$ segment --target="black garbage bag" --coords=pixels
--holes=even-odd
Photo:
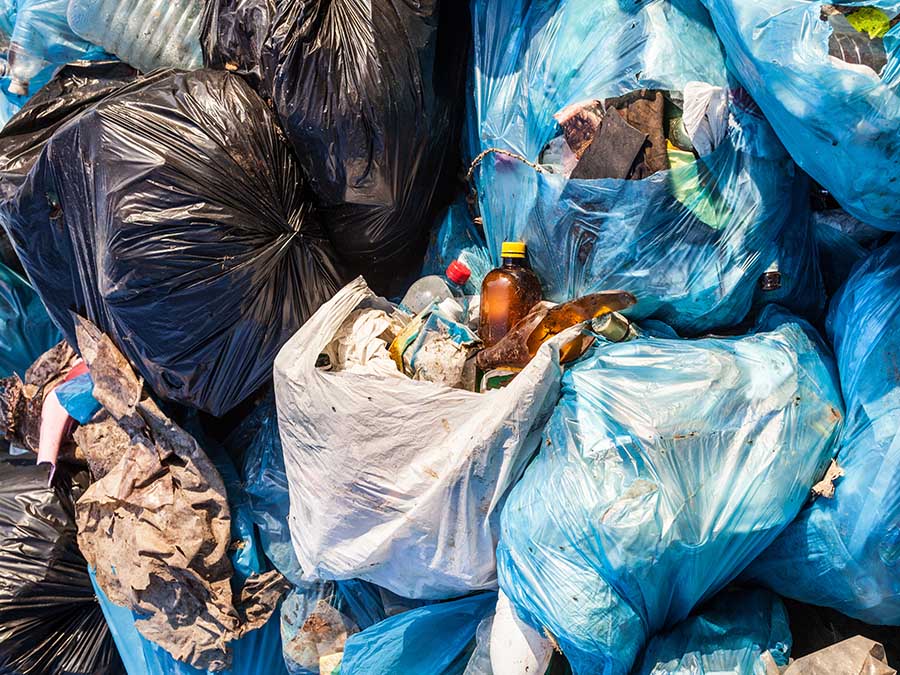
[[[205,65],[210,68],[225,69],[244,75],[256,88],[260,85],[262,49],[275,12],[274,0],[206,0],[201,21],[201,41]]]
[[[186,73],[159,71],[119,89],[59,127],[46,144],[16,193],[0,205],[0,217],[35,288],[70,342],[75,344],[72,310],[87,317],[109,335],[160,396],[221,416],[268,379],[276,352],[312,312],[344,282],[334,253],[314,215],[299,165],[280,135],[265,104],[240,77],[225,72],[204,70]],[[7,137],[0,133],[0,154]]]
[[[3,450],[0,454],[0,673],[22,675],[112,675],[125,672],[91,583],[86,562],[77,548],[74,501],[88,483],[86,471],[70,476],[62,466],[55,475],[52,486],[48,484],[49,466],[35,466],[33,455],[13,457]]]
[[[404,274],[419,270],[430,228],[452,199],[453,177],[459,169],[459,136],[465,104],[464,87],[470,30],[468,3],[455,0],[276,0],[208,0],[204,43],[208,62],[252,73],[247,56],[258,50],[259,24],[247,24],[246,16],[260,17],[275,9],[262,50],[261,93],[272,100],[280,121],[301,162],[316,198],[326,233],[344,260],[379,292],[389,293],[401,287]],[[217,17],[218,27],[208,23]]]

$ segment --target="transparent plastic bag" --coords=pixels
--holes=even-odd
[[[692,161],[670,159],[669,168],[641,180],[571,179],[547,165],[537,168],[497,152],[483,156],[474,174],[488,247],[497,262],[502,240],[526,240],[532,266],[540,277],[547,298],[558,302],[613,287],[630,291],[639,299],[630,316],[660,318],[682,333],[699,333],[740,322],[751,309],[759,277],[781,252],[783,232],[790,227],[802,238],[810,238],[806,212],[806,182],[749,96],[727,80],[723,55],[705,9],[696,0],[623,3],[613,0],[564,0],[554,3],[535,3],[522,0],[477,0],[474,4],[474,105],[469,118],[471,157],[496,147],[534,163],[560,129],[553,115],[580,101],[616,97],[641,88],[683,93],[686,88],[707,85],[724,88],[725,108],[724,135],[713,150]],[[812,245],[809,274],[794,292],[815,308],[824,304]]]
[[[653,633],[686,617],[700,603],[732,580],[796,515],[829,462],[842,419],[840,395],[831,359],[809,325],[771,306],[763,316],[757,333],[742,337],[684,340],[645,336],[618,344],[600,343],[563,375],[563,395],[545,431],[540,453],[512,491],[503,512],[497,556],[500,586],[526,622],[554,637],[577,674],[623,675],[629,672],[642,645]]]
[[[867,65],[852,64],[853,60],[871,61],[867,58],[852,58],[841,49],[829,49],[833,31],[831,22],[822,18],[822,8],[829,3],[818,0],[703,0],[709,9],[733,70],[757,102],[798,165],[831,192],[844,209],[863,221],[886,230],[900,231],[900,183],[896,180],[900,151],[900,61],[900,28],[896,24],[881,39],[887,63],[877,72]],[[894,0],[862,0],[835,4],[846,6],[864,6],[883,10],[890,17],[900,12],[900,4]]]
[[[900,393],[897,384],[900,338],[900,241],[896,240],[877,250],[857,266],[832,303],[827,328],[833,341],[847,413],[847,421],[838,445],[837,462],[845,474],[836,481],[833,499],[819,497],[801,513],[797,520],[766,550],[747,572],[748,577],[768,586],[781,594],[811,604],[830,607],[871,624],[900,625],[900,576],[896,573],[900,556],[900,502],[897,498],[897,484],[900,477]]]

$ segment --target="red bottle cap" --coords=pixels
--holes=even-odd
[[[446,275],[449,280],[455,284],[462,286],[467,282],[471,275],[470,269],[464,264],[455,259],[449,265],[446,271]]]

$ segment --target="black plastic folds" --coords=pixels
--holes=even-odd
[[[0,135],[0,158],[8,155],[7,146],[27,146],[28,129],[21,119],[36,119],[31,152],[43,146],[15,194],[0,205],[0,217],[35,288],[71,344],[75,344],[71,310],[86,316],[109,334],[160,396],[221,416],[270,378],[272,363],[279,348],[320,304],[331,297],[344,281],[333,250],[316,221],[300,167],[263,101],[240,77],[225,72],[202,70],[186,73],[159,71],[112,92],[58,127],[48,141],[40,121],[51,117],[26,107]],[[21,174],[28,165],[13,167]]]
[[[73,482],[63,469],[59,470],[52,486],[48,486],[49,466],[35,466],[33,454],[15,459],[4,451],[0,453],[0,673],[22,675],[111,675],[124,672],[109,630],[91,584],[86,562],[77,549],[74,500],[86,483],[86,474],[78,475],[82,480]]]
[[[259,48],[258,27],[246,24],[246,16],[263,16],[275,9],[262,49],[261,93],[270,100],[310,182],[327,236],[354,273],[360,273],[381,293],[402,287],[404,273],[419,270],[429,230],[450,200],[459,168],[459,135],[465,106],[464,83],[470,31],[468,3],[461,0],[278,0],[207,0],[204,50],[208,62],[252,73],[251,59]]]

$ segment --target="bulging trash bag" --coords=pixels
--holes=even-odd
[[[719,43],[699,0],[623,3],[616,0],[562,0],[548,4],[521,0],[476,0],[473,5],[475,118],[470,119],[470,155],[489,152],[473,170],[487,242],[495,262],[504,239],[527,241],[529,258],[550,300],[562,301],[610,288],[629,290],[640,300],[629,316],[661,318],[680,332],[694,334],[740,322],[750,310],[759,278],[779,255],[785,229],[797,230],[797,238],[810,238],[806,213],[794,203],[805,203],[807,183],[748,94],[728,81]],[[684,121],[689,109],[701,112],[694,137],[696,155],[676,149],[666,136],[653,141],[661,168],[642,180],[577,177],[547,159],[561,132],[582,134],[599,113],[569,114],[585,102],[603,103],[640,90],[666,92],[665,111],[656,131],[678,130],[676,100],[681,96]],[[814,247],[810,245],[812,276],[798,293],[815,298],[814,307],[825,303],[818,284]],[[517,156],[489,153],[493,147]],[[602,137],[602,125],[593,138]]]
[[[600,343],[563,375],[563,396],[544,433],[540,453],[511,492],[504,509],[497,553],[500,586],[524,620],[555,638],[577,674],[627,674],[647,637],[687,616],[697,604],[724,586],[764,549],[795,516],[829,463],[842,420],[841,400],[831,359],[808,325],[770,305],[755,333],[743,337],[684,340],[645,336],[620,344]]]
[[[900,231],[900,185],[895,179],[900,158],[900,62],[900,27],[889,28],[889,20],[900,13],[900,4],[894,0],[868,0],[860,2],[830,4],[821,0],[705,0],[728,56],[729,65],[760,106],[795,161],[817,181],[830,191],[844,209],[867,223],[890,231]],[[836,6],[866,6],[868,26],[832,9]],[[855,22],[865,33],[852,28]]]
[[[345,322],[357,308],[392,311],[391,306],[377,299],[360,277],[327,302],[284,347],[275,362],[275,387],[279,425],[290,491],[290,526],[294,548],[306,580],[362,578],[408,598],[439,599],[496,587],[495,551],[499,513],[508,490],[520,476],[536,447],[542,428],[558,396],[561,373],[556,345],[547,344],[506,388],[481,394],[405,377],[390,357],[370,359],[367,364],[334,372],[316,368],[319,354],[338,337],[349,350],[365,350],[353,334],[344,334]]]
[[[493,612],[497,597],[496,593],[483,593],[462,599],[432,604],[394,616],[350,637],[347,641],[341,663],[341,674],[392,675],[399,673],[427,673],[431,675],[463,675],[475,644],[476,631],[480,622]]]
[[[831,607],[868,623],[900,625],[900,580],[896,567],[900,555],[899,506],[895,490],[900,472],[900,391],[896,381],[900,344],[900,242],[895,239],[888,245],[878,249],[854,269],[853,273],[832,302],[827,327],[833,341],[848,418],[838,446],[837,462],[845,475],[837,480],[833,499],[818,497],[748,570],[748,575],[785,596],[815,605]]]
[[[35,466],[33,455],[13,457],[5,452],[0,455],[0,672],[18,675],[90,675],[123,673],[122,666],[90,581],[87,564],[76,544],[75,501],[88,483],[85,471],[72,475],[62,467],[56,472],[52,484],[48,485],[49,466]]]
[[[458,169],[458,141],[465,103],[464,87],[466,58],[469,50],[468,3],[450,0],[410,3],[405,0],[333,0],[326,2],[278,1],[263,51],[263,89],[270,99],[316,195],[323,226],[342,257],[380,291],[406,274],[417,272],[430,229],[451,200],[454,174]]]
[[[0,206],[0,216],[26,271],[57,324],[74,345],[73,311],[86,316],[108,334],[160,396],[219,415],[236,405],[266,381],[277,350],[316,308],[340,287],[334,252],[317,223],[299,166],[277,130],[265,104],[239,77],[218,71],[158,72],[108,96],[57,129],[32,165],[17,166],[18,173],[29,171],[20,188]]]
[[[0,376],[6,377],[15,373],[24,379],[25,371],[39,356],[59,342],[61,338],[58,330],[52,322],[39,298],[32,288],[17,274],[0,263]]]
[[[670,629],[654,637],[647,646],[635,675],[767,675],[763,654],[768,652],[772,662],[781,667],[788,664],[792,640],[786,611],[779,597],[762,590],[755,589],[720,593],[699,611]]]

